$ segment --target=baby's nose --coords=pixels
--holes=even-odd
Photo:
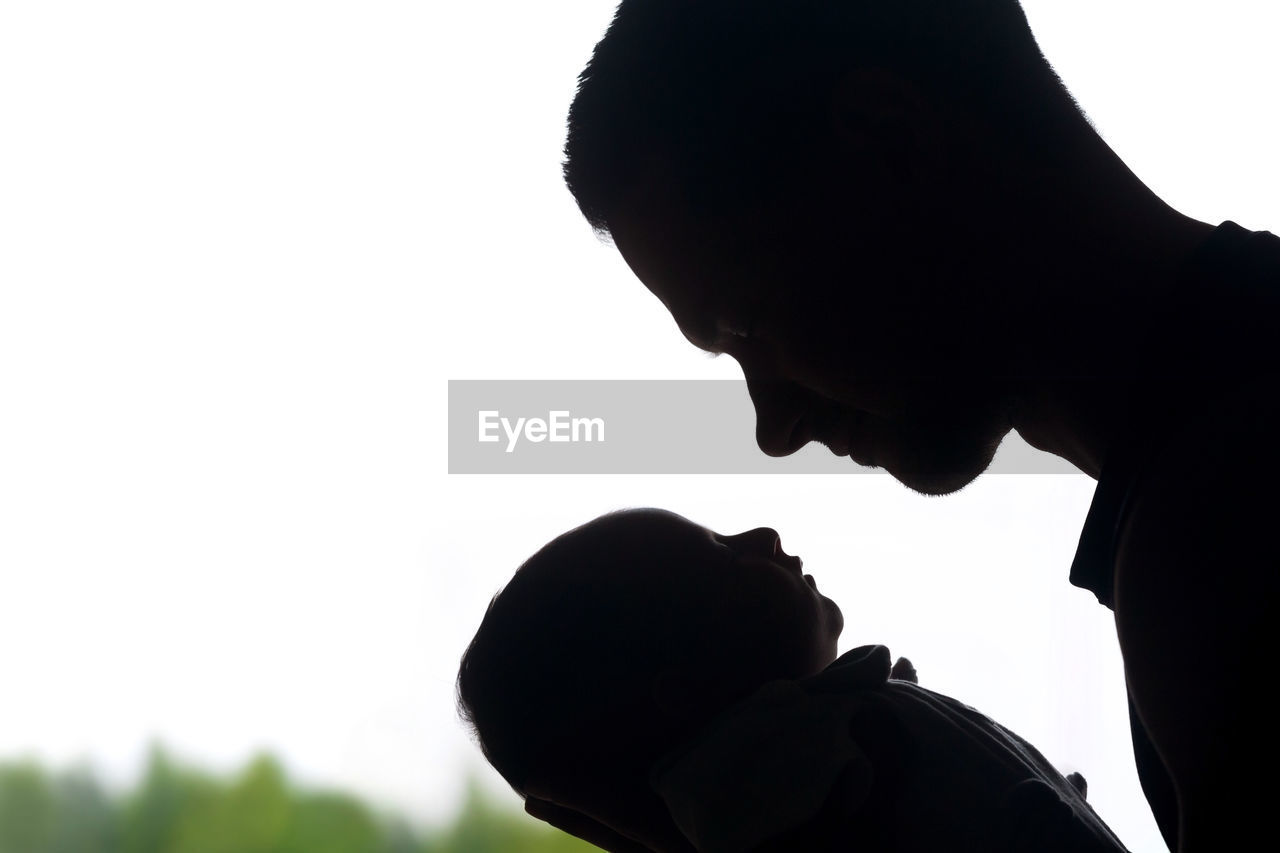
[[[739,534],[735,537],[743,548],[751,553],[772,557],[781,553],[780,535],[774,530],[766,527],[761,527]]]

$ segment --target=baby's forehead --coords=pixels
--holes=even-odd
[[[575,533],[582,533],[583,544],[600,544],[622,539],[638,542],[650,541],[656,544],[671,544],[692,543],[708,538],[712,534],[709,530],[671,511],[655,508],[638,508],[619,511],[602,516],[578,529]]]
[[[657,565],[705,559],[714,539],[711,531],[673,512],[651,508],[625,510],[602,516],[563,535],[548,545],[540,556],[550,562],[553,573],[562,576],[582,576],[602,580],[601,572],[613,580],[625,582],[630,576],[651,576]]]
[[[652,508],[637,508],[637,510],[625,510],[600,517],[585,527],[584,547],[606,549],[625,547],[637,557],[667,558],[691,556],[717,537],[712,531],[674,512]],[[613,557],[619,556],[614,550]]]

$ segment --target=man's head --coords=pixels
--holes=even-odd
[[[612,230],[611,218],[634,188],[644,183],[655,160],[664,163],[696,214],[721,213],[790,192],[795,178],[805,174],[806,159],[832,144],[833,124],[871,118],[905,121],[903,98],[917,93],[936,108],[945,104],[992,129],[992,141],[1050,156],[1064,147],[1082,116],[1040,51],[1017,0],[621,0],[612,23],[580,77],[580,88],[569,113],[565,171],[566,181],[591,225],[604,233]],[[908,166],[914,152],[902,150],[892,154],[899,165]],[[867,99],[881,100],[875,114]]]
[[[688,338],[705,349],[727,352],[742,364],[757,411],[759,444],[768,454],[785,455],[814,439],[863,464],[879,465],[921,492],[943,493],[963,486],[985,468],[1010,426],[1011,399],[1022,370],[1017,358],[1036,344],[1025,318],[1046,300],[1029,277],[1057,262],[1041,252],[1035,236],[1052,227],[1038,206],[1047,185],[1070,186],[1070,167],[1097,139],[1039,50],[1016,0],[865,2],[840,0],[625,0],[585,71],[570,114],[565,179],[593,227],[609,235],[640,278],[667,306]]]
[[[586,806],[598,813],[656,799],[646,787],[649,764],[710,717],[772,679],[805,677],[821,670],[834,659],[843,617],[834,603],[819,594],[811,578],[800,573],[800,559],[784,554],[777,534],[765,527],[726,537],[662,510],[636,510],[607,515],[558,537],[525,562],[491,604],[461,663],[458,681],[459,706],[476,731],[487,758],[517,791],[556,790],[561,803]]]

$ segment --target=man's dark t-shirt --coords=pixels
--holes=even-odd
[[[1134,413],[1106,457],[1071,570],[1071,583],[1094,593],[1102,604],[1115,610],[1117,551],[1133,506],[1143,498],[1145,476],[1177,436],[1172,424],[1184,424],[1191,415],[1193,398],[1195,411],[1229,415],[1238,395],[1277,387],[1270,379],[1279,375],[1276,355],[1280,348],[1280,238],[1267,232],[1253,232],[1225,221],[1191,257],[1182,276],[1164,304],[1152,307],[1153,324],[1147,337],[1149,357],[1136,387]],[[1178,809],[1172,782],[1130,700],[1130,714],[1136,763],[1143,788],[1165,840],[1173,851],[1177,849]]]

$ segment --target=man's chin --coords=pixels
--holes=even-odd
[[[929,446],[925,452],[913,454],[904,459],[885,460],[883,467],[892,476],[909,489],[926,496],[940,496],[955,493],[976,480],[991,464],[1000,440],[991,442],[975,443],[965,447],[951,446],[941,453],[938,445]]]
[[[983,472],[981,471],[963,476],[953,474],[941,475],[930,472],[922,472],[898,473],[890,470],[891,475],[910,490],[926,496],[943,496],[957,492],[974,481]]]

